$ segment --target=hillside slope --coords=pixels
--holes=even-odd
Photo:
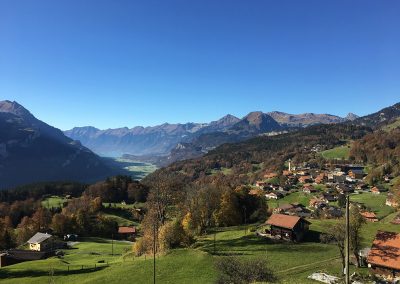
[[[2,101],[0,104],[0,189],[32,182],[45,181],[67,180],[86,181],[93,181],[113,173],[113,170],[106,166],[100,158],[88,149],[67,137],[59,130],[35,118],[31,113],[16,102]]]

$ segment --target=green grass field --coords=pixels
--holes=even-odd
[[[157,166],[154,165],[149,163],[139,162],[131,160],[119,158],[103,158],[109,165],[115,168],[125,169],[127,175],[128,174],[130,175],[135,179],[141,179],[148,175],[156,170],[157,170]]]
[[[59,196],[52,196],[48,198],[47,198],[42,201],[42,206],[46,208],[57,208],[62,207],[63,203],[67,201],[67,199]]]
[[[299,244],[285,243],[272,243],[268,240],[257,237],[250,229],[255,230],[256,225],[219,228],[215,234],[215,251],[214,247],[214,233],[200,237],[192,248],[173,250],[166,255],[157,257],[156,264],[157,271],[156,275],[158,283],[214,283],[217,278],[217,272],[214,267],[215,259],[227,256],[237,256],[244,258],[266,257],[271,268],[278,277],[280,283],[317,283],[306,278],[313,272],[321,271],[336,275],[340,275],[341,267],[339,253],[335,245],[317,243],[310,240]],[[114,242],[114,257],[112,254],[111,241],[98,238],[89,238],[76,245],[76,249],[66,250],[66,255],[63,259],[53,258],[45,260],[18,264],[0,269],[1,283],[146,283],[152,283],[153,279],[152,268],[152,259],[148,257],[135,257],[130,253],[132,244],[123,242]],[[364,246],[369,247],[378,229],[383,229],[391,231],[399,231],[400,227],[390,224],[390,220],[386,218],[378,223],[369,223],[364,226],[362,233]],[[337,220],[309,220],[313,223],[310,228],[314,235],[318,232],[323,232]],[[358,269],[357,272],[366,273],[366,269]],[[357,268],[351,266],[352,272]],[[104,260],[105,264],[97,263]]]
[[[397,118],[394,122],[390,124],[383,127],[382,130],[387,131],[385,132],[390,132],[390,131],[399,127],[400,127],[400,118]]]
[[[269,208],[276,208],[281,205],[286,204],[294,203],[296,202],[301,204],[305,206],[309,206],[309,202],[313,195],[302,192],[295,192],[288,195],[281,199],[276,200],[272,199],[268,201],[268,204]]]
[[[215,246],[213,232],[198,238],[195,244],[190,249],[179,249],[173,250],[166,255],[158,256],[156,262],[157,271],[156,275],[158,283],[214,283],[219,275],[214,266],[216,259],[227,256],[236,256],[249,259],[259,257],[266,258],[281,283],[317,283],[306,278],[312,273],[320,271],[335,275],[340,275],[341,264],[337,247],[332,244],[322,244],[317,241],[318,234],[323,232],[338,220],[311,220],[309,239],[302,243],[297,244],[287,243],[273,243],[257,236],[254,232],[258,227],[254,225],[223,228],[219,228],[215,234]],[[83,240],[70,250],[65,250],[66,254],[62,259],[54,257],[46,260],[22,263],[0,269],[0,283],[117,283],[153,283],[153,266],[151,257],[134,257],[132,253],[132,243],[115,241],[112,250],[112,241],[99,238],[88,238]],[[379,222],[365,224],[362,230],[362,239],[363,247],[370,247],[377,230],[400,231],[400,227],[390,223],[396,214],[384,204],[386,196],[365,193],[352,195],[351,200],[363,203],[377,213],[379,217],[383,219]],[[279,204],[294,202],[300,202],[307,206],[311,195],[300,192],[296,192],[280,200]],[[124,211],[117,208],[104,213],[117,220],[120,225],[129,225],[133,224],[129,217],[112,211]],[[270,208],[278,205],[275,200],[269,202]],[[357,269],[357,272],[366,273],[366,269]],[[356,267],[351,267],[352,271],[356,271]]]
[[[362,194],[357,194],[351,195],[350,200],[356,202],[363,203],[363,204],[377,215],[378,219],[381,219],[385,217],[394,212],[394,210],[392,207],[385,205],[387,194],[384,193],[380,194],[364,193],[360,193]]]
[[[340,160],[344,159],[348,159],[349,157],[350,150],[350,146],[346,145],[345,146],[341,146],[321,152],[322,157],[326,159],[340,159]]]
[[[120,283],[153,283],[153,262],[151,258],[135,258],[127,252],[131,251],[131,244],[120,242],[114,242],[114,256],[111,255],[111,241],[107,241],[102,239],[88,239],[87,242],[83,242],[76,245],[76,249],[66,250],[67,254],[64,259],[52,258],[45,260],[22,263],[0,269],[0,275],[1,283]],[[160,283],[213,283],[216,277],[216,273],[213,264],[212,256],[204,252],[198,250],[184,249],[175,250],[165,256],[159,256],[156,263],[157,267],[157,278]],[[105,264],[97,263],[104,260]]]

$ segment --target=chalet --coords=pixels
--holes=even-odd
[[[339,207],[327,205],[328,206],[323,207],[322,210],[322,215],[326,218],[330,219],[331,218],[339,218],[343,216],[343,212]]]
[[[54,249],[54,239],[52,235],[46,233],[42,233],[38,232],[34,236],[30,238],[27,242],[29,245],[30,250],[34,251],[38,251],[42,252],[49,251]]]
[[[282,175],[287,177],[293,175],[292,171],[288,170],[284,170],[282,174]]]
[[[310,222],[300,217],[281,214],[274,214],[267,220],[266,224],[270,225],[270,229],[271,237],[290,241],[294,241],[298,242],[302,240],[309,229]]]
[[[323,207],[327,205],[327,201],[322,197],[315,197],[311,198],[309,202],[309,206],[315,208],[319,208]]]
[[[369,253],[367,258],[368,266],[373,274],[377,275],[389,280],[393,280],[400,277],[400,233],[389,232],[385,231],[378,231],[378,232],[373,242],[371,250]]]
[[[376,186],[371,189],[371,193],[376,194],[380,194],[387,191],[387,189],[382,186]]]
[[[313,193],[317,192],[317,191],[312,185],[306,184],[308,185],[304,185],[303,188],[303,192],[310,194]]]
[[[298,179],[299,182],[305,184],[303,183],[308,183],[313,181],[311,176],[309,175],[303,175],[305,176],[300,176]]]
[[[287,212],[292,209],[296,207],[295,206],[291,204],[283,204],[279,206],[272,211],[275,213],[283,213]]]
[[[375,213],[373,212],[362,212],[360,213],[366,221],[371,222],[377,222],[379,221]]]
[[[391,181],[393,178],[391,175],[385,175],[384,177],[384,181],[387,182]]]
[[[261,196],[263,195],[263,191],[260,189],[251,189],[248,194],[250,195],[257,196]]]
[[[362,180],[364,176],[364,174],[363,170],[356,169],[352,169],[348,172],[348,176],[352,178],[353,179],[358,180]]]
[[[136,227],[132,226],[122,226],[118,228],[118,232],[119,236],[120,236],[127,239],[131,239],[135,237],[136,233]]]
[[[268,199],[277,199],[275,200],[282,198],[283,198],[283,194],[279,192],[272,192],[265,194],[265,197]]]
[[[389,193],[385,203],[386,205],[392,207],[396,208],[399,207],[399,203],[396,199],[393,194]]]
[[[362,182],[360,182],[354,187],[358,190],[364,190],[368,189],[368,185]]]
[[[398,214],[392,221],[391,223],[395,225],[400,225],[400,214]]]
[[[267,184],[265,182],[261,181],[257,181],[255,185],[255,186],[261,188],[265,188],[263,187]]]
[[[320,174],[316,177],[314,181],[315,181],[316,184],[319,184],[324,183],[325,180],[327,180],[327,175],[326,177],[325,173],[322,173]]]
[[[346,176],[347,175],[334,175],[333,181],[336,183],[345,183],[347,181]]]
[[[344,194],[353,193],[354,191],[353,187],[349,185],[347,185],[343,183],[336,185],[336,187],[337,191],[341,194]]]
[[[324,200],[328,203],[330,202],[334,202],[337,201],[337,196],[331,193],[323,193],[322,195]]]

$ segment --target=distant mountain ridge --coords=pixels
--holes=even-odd
[[[86,127],[76,127],[63,133],[72,139],[78,140],[84,145],[100,155],[133,157],[137,159],[143,156],[144,161],[165,161],[158,164],[163,165],[172,161],[199,156],[222,144],[239,142],[265,133],[278,133],[317,124],[329,124],[342,122],[347,120],[334,115],[309,113],[303,114],[290,114],[276,111],[267,113],[260,111],[250,112],[250,113],[241,119],[229,114],[218,120],[207,123],[164,124],[151,127],[145,127],[137,126],[130,129],[126,127],[122,128],[102,130],[90,126]],[[158,158],[148,158],[154,156]]]
[[[296,127],[306,127],[311,125],[322,124],[327,124],[340,123],[346,121],[348,117],[344,118],[337,116],[328,114],[324,114],[306,113],[296,115],[277,111],[272,112],[266,113],[273,118],[279,123],[283,126]]]
[[[0,101],[0,189],[32,182],[43,181],[69,180],[80,181],[93,181],[107,176],[113,173],[111,169],[103,163],[99,157],[87,148],[65,136],[61,130],[52,127],[37,119],[27,110],[16,102],[6,101]]]

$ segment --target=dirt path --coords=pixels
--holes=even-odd
[[[307,264],[294,267],[291,267],[291,268],[275,272],[278,274],[280,274],[290,272],[296,270],[300,268],[306,268],[311,267],[309,268],[318,267],[318,265],[328,262],[330,262],[334,260],[340,259],[340,257],[336,257],[334,258],[328,259],[321,261]]]

